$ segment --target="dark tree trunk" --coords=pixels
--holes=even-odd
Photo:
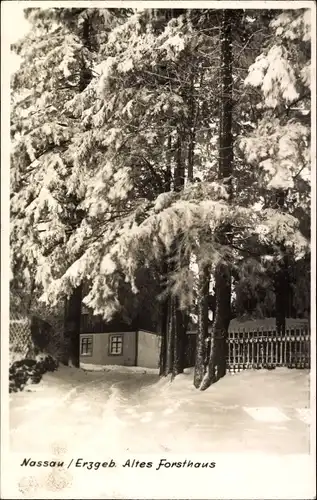
[[[171,157],[172,143],[171,136],[168,137],[167,150],[167,162],[164,179],[164,189],[165,191],[169,191],[171,189],[172,185],[172,181],[171,162]]]
[[[219,137],[219,178],[229,178],[232,174],[233,152],[232,119],[232,112],[233,108],[232,95],[233,84],[232,69],[233,60],[232,59],[232,13],[228,10],[222,10],[221,31],[220,35],[221,39],[221,89],[220,112]],[[231,183],[228,181],[228,187],[231,195]]]
[[[165,319],[166,330],[162,336],[160,357],[160,374],[166,376],[170,374],[174,377],[184,371],[185,363],[186,317],[183,311],[180,310],[178,297],[173,296],[169,296],[167,301],[164,305],[165,313],[166,314]]]
[[[178,374],[183,372],[185,361],[185,338],[186,332],[185,328],[184,313],[180,310],[178,297],[169,294],[167,302],[165,306],[167,314],[167,322],[166,320],[167,327],[164,341],[162,342],[161,351],[161,358],[162,372],[165,366],[164,375],[172,374],[174,378]],[[177,240],[174,244],[172,259],[175,257],[175,253],[177,249]],[[174,263],[169,266],[169,272],[173,271]],[[166,360],[164,364],[164,359]]]
[[[166,368],[166,359],[167,345],[168,315],[168,302],[169,301],[165,300],[161,308],[161,333],[160,331],[161,336],[160,355],[159,370],[159,374],[160,376],[165,374]]]
[[[285,246],[281,245],[280,249],[282,256],[279,267],[275,274],[274,279],[275,303],[276,328],[278,335],[285,335],[286,323],[286,318],[289,306],[290,288],[289,263],[288,256],[287,257]],[[276,193],[276,206],[281,212],[284,210],[287,193],[285,190],[278,190]]]
[[[73,290],[71,295],[66,301],[65,305],[64,328],[64,351],[62,361],[65,365],[71,364],[76,367],[79,367],[80,331],[81,319],[82,301],[83,287],[81,285]],[[79,79],[79,92],[84,91],[93,78],[91,69],[87,67],[83,58],[82,57]],[[89,50],[93,50],[93,46],[91,38],[91,19],[87,16],[83,22],[81,35],[84,46]],[[69,222],[73,229],[79,226],[82,221],[84,214],[80,211],[75,211],[73,215],[73,220]],[[78,207],[81,201],[80,199],[73,199],[75,207]]]
[[[166,375],[172,374],[174,378],[178,374],[183,372],[185,361],[185,324],[184,313],[180,310],[178,298],[169,294],[167,301],[169,305],[165,305],[165,309],[168,313],[167,330],[165,335],[166,339],[162,339],[160,362],[160,372]],[[184,184],[185,171],[184,164],[182,157],[182,139],[180,131],[178,131],[175,154],[174,185],[174,190],[179,191],[183,188]],[[177,235],[168,257],[169,263],[167,269],[168,274],[176,270],[176,255],[179,249],[179,239]]]
[[[170,296],[165,294],[168,285],[169,263],[168,261],[169,257],[166,253],[164,255],[161,268],[161,292],[164,297],[161,306],[161,340],[160,355],[159,372],[160,376],[170,374],[168,366],[170,362],[170,353],[172,348],[170,344],[171,337],[170,310]],[[168,192],[172,187],[172,175],[171,171],[172,167],[172,140],[170,135],[167,142],[166,164],[164,188]]]
[[[206,344],[208,336],[208,313],[209,309],[208,305],[210,274],[210,268],[206,266],[200,274],[199,279],[198,304],[198,328],[196,340],[195,368],[194,377],[194,387],[199,388],[202,382],[204,376],[207,352],[207,346]]]
[[[176,321],[175,314],[175,308],[174,297],[170,297],[168,304],[168,317],[167,328],[166,351],[166,357],[165,376],[173,373],[174,354],[175,332]]]
[[[172,371],[173,377],[183,372],[184,368],[185,346],[185,332],[184,325],[185,313],[180,310],[179,299],[178,297],[171,297],[172,332],[173,338],[171,346],[173,350],[172,359]],[[178,132],[176,148],[176,165],[174,177],[174,187],[175,191],[180,191],[183,189],[185,180],[185,160],[182,156],[182,134],[180,130]],[[180,242],[177,236],[172,251],[171,267],[176,267],[175,257],[177,252],[179,252],[179,246]],[[181,262],[178,262],[181,268],[185,263],[184,258],[180,251],[180,256]]]
[[[34,292],[36,288],[35,278],[31,278],[31,282],[29,298],[27,302],[26,309],[26,316],[30,316],[34,297]]]
[[[220,38],[221,56],[220,67],[221,88],[219,132],[219,179],[227,179],[227,186],[230,200],[232,197],[232,184],[231,180],[233,157],[232,114],[233,105],[232,98],[232,88],[233,84],[232,71],[232,11],[228,10],[223,10],[221,16]],[[201,385],[201,390],[206,389],[211,384],[215,382],[226,373],[226,346],[227,334],[231,316],[231,274],[229,265],[222,260],[216,265],[215,276],[215,299],[216,303],[214,320],[210,338],[209,355],[209,360],[206,374]],[[227,226],[222,228],[218,235],[218,242],[222,245],[230,244],[230,227]]]
[[[187,173],[187,177],[189,182],[193,182],[194,153],[195,145],[195,137],[196,133],[195,128],[196,124],[195,121],[195,110],[194,87],[194,75],[192,72],[191,77],[189,93],[189,137],[188,152]]]
[[[172,371],[173,377],[181,373],[183,373],[185,365],[185,337],[186,333],[185,329],[184,324],[185,313],[180,310],[178,297],[174,297],[175,309],[175,314],[174,318],[175,324],[175,333],[173,362],[173,369]]]
[[[168,328],[169,306],[169,302],[168,297],[164,297],[164,298],[161,304],[161,326],[160,330],[161,338],[160,354],[159,373],[161,375],[165,375],[166,371],[167,355],[167,340]],[[168,265],[165,261],[162,266],[161,277],[161,290],[164,294],[166,286],[166,281],[168,274]]]
[[[206,376],[202,384],[201,389],[204,390],[211,384],[218,380],[226,374],[227,346],[227,335],[231,317],[231,275],[229,266],[225,262],[220,262],[217,266],[215,272],[216,305],[215,310],[215,315],[210,338],[209,355],[209,361]]]
[[[177,193],[183,189],[185,180],[185,161],[182,156],[182,136],[181,131],[178,131],[176,147],[176,163],[174,175],[174,189]]]
[[[65,350],[62,362],[67,365],[70,364],[75,367],[79,367],[80,363],[80,336],[81,320],[82,298],[82,285],[73,290],[72,294],[69,299],[65,303],[64,335]]]
[[[86,17],[83,23],[82,28],[82,38],[84,46],[89,50],[92,51],[94,47],[93,48],[91,29],[91,19],[88,17]],[[91,81],[92,79],[92,73],[91,69],[86,67],[85,63],[82,57],[82,66],[79,77],[79,90],[80,92],[84,91]]]
[[[275,297],[276,297],[275,303],[276,327],[278,335],[285,335],[286,323],[286,319],[289,308],[290,286],[289,272],[288,265],[288,259],[285,254],[280,264],[280,269],[275,273],[274,280]]]
[[[200,273],[199,280],[198,305],[198,330],[196,340],[195,362],[194,381],[194,385],[197,389],[202,382],[205,370],[207,355],[208,355],[207,348],[208,326],[209,322],[208,313],[209,308],[208,303],[210,276],[210,267],[206,266]],[[193,72],[191,75],[189,95],[189,136],[188,159],[188,181],[192,183],[194,175],[193,169],[194,167],[194,155],[196,136],[196,124],[198,117],[199,109],[199,105],[195,103],[194,94],[195,76]],[[200,85],[202,85],[203,73],[200,76]]]

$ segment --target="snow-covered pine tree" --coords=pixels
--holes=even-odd
[[[210,83],[210,75],[206,77],[207,70],[206,57],[197,56],[193,57],[192,47],[207,46],[211,50],[210,34],[202,35],[204,23],[209,22],[211,14],[198,12],[193,13],[180,11],[176,12],[167,11],[162,13],[160,19],[157,13],[151,21],[151,27],[147,26],[148,31],[152,36],[146,45],[149,56],[152,44],[156,50],[164,50],[164,59],[159,61],[156,69],[147,70],[148,60],[137,62],[143,64],[143,71],[155,77],[153,85],[168,85],[170,90],[176,90],[181,100],[185,105],[186,116],[174,114],[173,119],[174,123],[166,122],[176,133],[175,139],[169,135],[170,150],[171,142],[175,143],[173,163],[173,187],[176,192],[182,189],[185,175],[186,159],[182,153],[184,146],[188,142],[187,171],[187,179],[193,179],[193,168],[195,139],[199,110],[199,105],[204,104],[205,96],[201,91],[202,77]],[[163,321],[165,334],[163,336],[161,362],[161,371],[167,374],[171,372],[175,374],[182,372],[184,340],[184,316],[174,303],[178,301],[177,297],[169,297],[170,307],[167,322],[167,302],[163,303],[165,308]],[[169,274],[175,274],[175,253],[179,247],[176,239],[170,256],[163,256],[169,260]],[[153,23],[157,29],[163,21],[166,30],[159,32],[153,40]],[[201,113],[199,126],[207,116]],[[183,269],[184,266],[179,260],[176,267]],[[157,63],[152,60],[152,66]],[[162,83],[158,82],[161,76]],[[169,327],[165,329],[166,323]],[[170,21],[167,25],[165,21]],[[188,69],[190,75],[188,79]]]
[[[109,41],[104,48],[105,61],[100,66],[101,76],[90,85],[86,92],[74,99],[74,108],[80,100],[85,122],[94,124],[86,141],[86,154],[90,162],[95,153],[102,150],[105,163],[94,177],[86,194],[85,205],[89,211],[85,222],[91,229],[93,235],[96,223],[108,228],[111,234],[109,221],[114,217],[109,207],[113,206],[120,186],[126,189],[127,196],[121,209],[120,220],[127,223],[118,232],[126,233],[130,226],[142,220],[147,200],[151,201],[159,194],[170,189],[179,191],[183,184],[186,158],[181,154],[187,139],[188,121],[186,117],[188,105],[192,111],[192,96],[188,104],[186,100],[188,64],[192,55],[191,49],[194,37],[188,34],[189,28],[181,12],[173,13],[169,11],[157,13],[142,11],[130,16],[125,23],[112,33]],[[78,271],[88,274],[93,282],[90,292],[86,298],[86,303],[105,316],[111,313],[110,304],[116,309],[115,297],[116,279],[121,275],[112,269],[108,274],[100,273],[100,264],[108,250],[109,237],[108,233],[98,249],[100,257],[91,262],[92,247],[86,233],[83,242],[87,248],[79,262],[66,272],[57,288],[62,289],[66,282],[72,287]],[[170,159],[165,163],[161,161],[162,153],[170,142]],[[116,181],[112,193],[108,193],[111,175]],[[80,229],[72,237],[80,246]],[[117,263],[117,270],[129,263],[133,256],[130,252],[130,259],[122,264]],[[165,186],[171,170],[172,186]],[[82,169],[87,160],[81,157]],[[188,45],[184,51],[184,42]],[[124,214],[131,219],[124,219]],[[158,61],[157,52],[161,55]]]
[[[71,257],[67,249],[70,236],[83,218],[83,213],[80,207],[81,195],[78,185],[84,181],[79,175],[78,165],[74,164],[71,152],[76,136],[81,135],[84,129],[82,123],[67,111],[67,103],[86,88],[91,81],[94,52],[98,43],[95,27],[102,25],[105,33],[108,27],[110,15],[107,10],[75,9],[26,9],[26,15],[33,28],[30,33],[13,47],[23,60],[12,80],[12,110],[11,115],[12,131],[11,194],[11,239],[13,275],[19,280],[24,269],[28,270],[37,288],[45,290],[50,282],[70,265]],[[65,318],[65,332],[70,337],[67,357],[71,357],[73,364],[78,365],[81,300],[80,288],[73,295],[69,289],[65,295],[70,295],[68,311]],[[77,175],[77,184],[73,181]]]
[[[310,9],[294,9],[281,12],[271,21],[271,39],[264,53],[259,56],[251,67],[246,82],[250,86],[261,90],[264,102],[259,102],[257,107],[260,118],[253,132],[242,143],[242,148],[250,165],[257,168],[263,207],[269,211],[273,208],[277,211],[271,222],[272,226],[281,221],[282,214],[289,214],[295,216],[306,237],[310,237],[304,227],[309,226],[310,199],[310,113],[311,101],[310,78],[311,38],[310,33],[311,13]],[[285,229],[288,225],[280,225],[278,257],[275,261],[275,270],[273,277],[276,301],[275,312],[278,331],[285,332],[285,321],[291,298],[291,268],[301,249],[301,244],[291,238]]]
[[[233,12],[227,11],[219,11],[219,26],[218,45],[220,50],[219,61],[215,66],[218,70],[217,106],[219,113],[213,115],[219,131],[216,146],[218,161],[217,174],[219,178],[225,179],[228,193],[230,199],[237,184],[232,177],[236,170],[236,160],[233,162],[234,139],[236,135],[243,127],[241,116],[250,107],[245,105],[240,87],[245,77],[241,67],[244,63],[247,68],[251,61],[250,54],[254,53],[255,47],[262,40],[262,35],[257,34],[257,27],[252,26],[254,19],[248,12],[238,10]],[[225,338],[231,317],[230,307],[231,303],[231,274],[232,260],[230,264],[220,257],[219,261],[212,270],[214,285],[213,330],[210,338],[208,334],[208,297],[199,296],[197,349],[194,381],[195,387],[200,387],[206,368],[206,357],[214,367],[207,371],[217,372],[217,376],[205,376],[204,388],[212,381],[225,374],[226,346]],[[209,295],[210,270],[206,267],[200,270],[200,287],[201,293]],[[218,240],[225,246],[230,245],[233,233],[229,225],[221,229],[218,235]],[[263,21],[263,13],[256,13],[260,17],[259,24]],[[208,174],[213,176],[215,168]],[[213,340],[216,335],[217,341]],[[211,340],[208,347],[207,342]],[[204,238],[208,237],[207,233]]]
[[[218,176],[226,181],[229,202],[231,201],[232,193],[233,136],[232,131],[232,112],[233,106],[232,102],[233,84],[232,33],[233,13],[226,9],[221,11],[220,32],[220,65],[221,93],[219,103],[219,169]],[[225,374],[226,364],[226,338],[231,316],[231,274],[230,267],[224,260],[220,259],[216,266],[214,273],[215,287],[215,315],[209,341],[208,364],[206,374],[202,380],[201,358],[196,356],[196,367],[194,381],[195,386],[204,390],[212,383],[216,381]],[[197,353],[204,350],[202,346],[206,341],[208,333],[208,310],[207,295],[199,311],[199,328],[197,342]],[[231,229],[230,225],[225,225],[218,230],[217,239],[221,245],[230,245],[230,240]],[[202,293],[206,295],[209,291],[208,267],[202,271]]]

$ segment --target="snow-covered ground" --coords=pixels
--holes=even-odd
[[[27,391],[10,395],[10,454],[6,465],[10,471],[10,482],[2,492],[5,498],[246,498],[312,498],[311,462],[309,455],[309,372],[284,369],[252,371],[227,376],[205,392],[194,390],[191,370],[172,381],[159,378],[155,370],[121,367],[92,367],[86,364],[85,371],[62,367],[55,373],[45,375],[39,386],[30,386]],[[64,462],[63,468],[20,466],[25,458],[33,460],[58,460]],[[79,458],[89,462],[108,462],[112,459],[116,466],[93,468],[74,466]],[[186,461],[185,466],[161,467],[156,470],[162,458],[169,462]],[[129,460],[152,462],[152,466],[136,467],[122,466]],[[188,461],[216,463],[215,467],[188,466]]]

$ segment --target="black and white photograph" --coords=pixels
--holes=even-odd
[[[45,1],[4,1],[1,8],[2,74],[1,266],[1,499],[315,499],[315,481],[316,245],[316,6],[314,1],[174,1]]]

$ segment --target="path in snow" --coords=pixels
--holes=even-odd
[[[50,375],[50,380],[45,390],[13,396],[11,416],[11,445],[13,450],[51,451],[56,448],[72,451],[82,449],[83,441],[89,445],[89,449],[140,453],[205,451],[234,452],[258,451],[272,453],[307,453],[309,444],[309,415],[306,377],[292,370],[285,374],[290,378],[298,378],[297,384],[284,376],[279,378],[279,373],[254,374],[229,376],[204,393],[194,390],[187,375],[171,383],[160,379],[154,374],[110,372],[81,373],[79,380],[58,379],[62,383],[54,384],[54,375]],[[291,389],[300,384],[294,393],[294,402],[291,394],[287,393],[287,384]],[[272,386],[275,378],[274,393]]]
[[[196,391],[192,384],[192,374],[179,376],[171,384],[167,379],[159,380],[157,374],[119,368],[104,372],[88,372],[61,367],[56,373],[45,375],[41,384],[10,396],[11,448],[7,460],[9,483],[2,492],[5,498],[206,498],[310,498],[311,471],[308,450],[309,413],[308,404],[309,372],[290,370],[249,372],[226,377],[205,392]],[[161,468],[157,473],[156,466],[161,458],[168,460],[216,461],[218,468],[201,470],[191,468],[177,469]],[[113,458],[118,467],[92,470],[67,466],[78,458],[103,462]],[[20,466],[25,458],[33,460],[59,460],[65,462],[63,467],[54,469]],[[153,460],[153,468],[122,468],[127,459]]]

